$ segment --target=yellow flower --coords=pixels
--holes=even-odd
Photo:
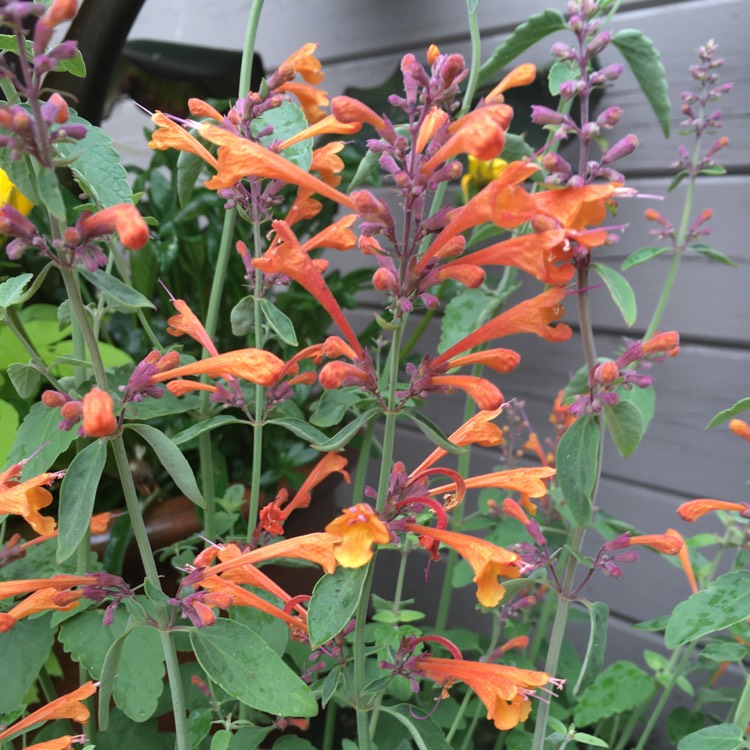
[[[507,166],[507,162],[500,158],[483,161],[468,154],[468,167],[467,171],[461,178],[461,188],[465,204],[468,202],[472,194],[494,180]]]
[[[6,172],[0,169],[0,205],[9,205],[17,210],[24,215],[28,214],[34,206],[20,191],[9,178]]]
[[[340,565],[349,568],[357,568],[367,564],[373,557],[372,544],[387,544],[391,538],[387,527],[379,517],[371,506],[365,503],[361,503],[345,509],[341,515],[328,524],[325,528],[326,532],[340,536],[342,541],[334,549],[335,558]]]

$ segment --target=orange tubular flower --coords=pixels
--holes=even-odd
[[[345,251],[357,246],[357,235],[349,229],[359,217],[355,214],[349,214],[342,217],[335,222],[327,226],[318,233],[306,241],[300,248],[306,252],[310,252],[314,249],[321,248],[332,249],[340,251]]]
[[[36,743],[30,746],[26,746],[26,750],[72,750],[73,745],[73,741],[79,742],[80,738],[76,738],[68,735],[51,740],[45,741],[40,743]]]
[[[506,401],[501,391],[489,381],[481,377],[468,375],[431,375],[430,380],[430,385],[445,388],[462,390],[475,402],[480,410],[493,410],[498,408]]]
[[[49,485],[63,474],[59,473],[43,473],[31,479],[22,482],[18,481],[25,461],[13,465],[0,474],[0,514],[12,514],[22,516],[36,533],[45,536],[51,534],[54,530],[56,524],[54,518],[44,517],[38,511],[50,505],[53,499],[51,493],[41,486]]]
[[[76,690],[52,701],[46,705],[13,724],[0,733],[0,741],[3,741],[28,729],[36,724],[54,719],[70,719],[82,723],[86,722],[90,715],[89,709],[84,705],[83,701],[92,696],[96,692],[97,684],[89,681]]]
[[[548,674],[514,667],[488,663],[453,659],[443,659],[422,655],[416,659],[416,667],[421,674],[442,686],[447,690],[457,681],[463,682],[474,690],[487,709],[487,718],[493,721],[498,730],[509,730],[528,718],[531,708],[529,697],[535,689],[543,687],[553,680]]]
[[[277,179],[311,190],[353,210],[355,205],[351,199],[277,154],[261,146],[213,125],[206,123],[200,127],[201,135],[209,141],[219,145],[217,175],[205,184],[210,189],[230,188],[245,177],[253,176]]]
[[[417,139],[415,147],[417,152],[421,153],[425,147],[433,138],[441,127],[448,123],[450,119],[449,115],[441,108],[433,106],[425,117],[418,133]]]
[[[8,631],[20,620],[34,614],[52,609],[63,611],[68,611],[77,607],[79,599],[83,596],[83,592],[66,592],[65,597],[60,597],[61,592],[57,589],[49,587],[37,590],[7,612],[0,614],[0,633]]]
[[[500,102],[504,101],[503,93],[509,89],[529,85],[536,79],[536,68],[534,64],[530,63],[525,63],[518,66],[505,76],[499,84],[485,97],[485,101],[490,102],[498,101]]]
[[[344,567],[351,568],[358,568],[370,562],[373,556],[372,544],[387,544],[390,540],[390,534],[387,527],[379,517],[371,506],[365,503],[361,503],[345,509],[340,516],[333,520],[325,527],[325,531],[339,536],[341,540],[334,552],[337,562]]]
[[[673,535],[667,533],[663,534],[655,534],[630,537],[628,540],[628,546],[646,546],[659,552],[668,555],[677,555],[683,547],[683,542],[681,538],[677,538]]]
[[[363,124],[355,122],[345,123],[336,119],[335,115],[328,115],[281,143],[280,147],[281,151],[306,139],[328,134],[354,134],[360,131]]]
[[[172,303],[178,313],[167,320],[167,331],[171,336],[179,337],[186,334],[202,345],[212,356],[218,356],[219,353],[209,336],[203,325],[184,300],[180,299],[171,299]]]
[[[331,187],[335,188],[341,183],[342,179],[339,173],[343,171],[345,164],[338,154],[344,147],[344,143],[339,141],[334,141],[313,150],[311,166],[311,171],[316,171],[319,175],[321,180]],[[286,218],[287,222],[291,224],[289,213]],[[297,193],[303,192],[302,189]]]
[[[187,130],[157,110],[151,118],[158,127],[152,134],[148,146],[156,150],[166,150],[173,149],[194,154],[210,165],[214,170],[218,169],[218,162],[211,152]],[[212,116],[216,116],[219,123],[224,118],[214,109]],[[190,99],[191,102],[201,101]],[[199,115],[205,113],[200,110]]]
[[[333,97],[331,104],[332,112],[340,122],[349,123],[355,122],[361,124],[367,123],[380,133],[386,128],[385,121],[370,108],[370,107],[356,99],[346,96]]]
[[[316,123],[327,117],[324,108],[329,105],[329,100],[326,92],[306,83],[296,82],[288,82],[276,87],[275,92],[292,94],[297,98],[304,113],[306,120],[310,123]]]
[[[149,231],[148,226],[136,207],[132,204],[125,203],[112,206],[103,209],[82,219],[80,223],[81,228],[87,233],[95,235],[117,233],[123,246],[129,249],[138,250],[146,244],[149,238]]]
[[[516,564],[518,558],[516,554],[483,539],[455,532],[423,526],[411,523],[405,523],[406,530],[420,535],[420,543],[432,553],[434,539],[452,548],[468,562],[475,574],[473,580],[477,586],[477,599],[483,607],[493,608],[500,602],[505,593],[505,588],[498,580],[500,576],[507,578],[518,578],[520,574]]]
[[[41,589],[50,588],[60,591],[73,587],[79,586],[96,585],[100,580],[95,576],[79,576],[62,574],[48,578],[29,579],[6,581],[0,582],[0,600],[37,591]]]
[[[203,100],[196,98],[190,98],[188,101],[188,109],[193,116],[213,119],[220,124],[224,121],[224,116],[211,105]]]
[[[711,499],[696,499],[681,504],[676,511],[684,521],[694,522],[699,518],[711,512],[718,511],[732,511],[740,513],[745,518],[750,517],[750,504],[746,503],[741,503]]]
[[[94,438],[99,438],[111,435],[117,428],[117,422],[114,412],[114,405],[110,394],[94,386],[83,398],[83,419],[82,428],[85,435]]]
[[[730,420],[728,425],[731,432],[736,435],[743,438],[750,443],[750,425],[746,422],[740,419],[735,418]]]
[[[305,44],[299,49],[290,55],[279,67],[291,66],[308,84],[316,84],[322,82],[324,76],[321,63],[317,59],[314,54],[319,45],[315,43],[310,42]]]
[[[515,491],[533,498],[544,497],[547,493],[547,487],[544,481],[554,476],[556,472],[552,467],[526,467],[495,472],[464,479],[464,485],[466,489],[490,488],[498,488]],[[456,483],[450,483],[430,490],[430,494],[439,494],[445,492],[456,492]]]
[[[698,587],[689,553],[689,549],[682,536],[679,532],[673,529],[667,529],[666,533],[679,541],[682,545],[678,554],[679,561],[682,566],[691,589],[692,593],[698,593]]]

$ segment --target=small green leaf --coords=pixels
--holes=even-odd
[[[19,416],[14,406],[4,400],[0,399],[0,464],[3,463],[11,450],[19,425]]]
[[[685,601],[679,603],[673,611],[665,632],[665,645],[671,649],[711,633],[721,630],[750,617],[750,571],[743,570],[724,574],[711,583],[707,588],[692,595]]]
[[[28,273],[24,273],[9,278],[0,284],[0,310],[21,303],[25,289],[33,278],[33,274]]]
[[[551,67],[548,76],[548,86],[550,93],[554,96],[559,96],[561,84],[568,81],[580,79],[580,66],[570,60],[557,60]]]
[[[92,272],[82,268],[79,273],[102,292],[110,305],[124,312],[132,311],[138,308],[148,308],[155,309],[154,305],[142,294],[102,269]]]
[[[613,406],[605,406],[605,423],[614,444],[620,454],[624,457],[630,456],[640,443],[645,430],[645,426],[641,412],[632,402],[621,400]]]
[[[278,107],[267,110],[252,120],[251,129],[253,135],[257,136],[262,130],[266,130],[270,126],[274,131],[259,138],[261,144],[266,147],[275,141],[289,139],[308,127],[308,123],[302,110],[298,105],[285,99]],[[283,157],[305,171],[309,171],[312,161],[313,140],[311,136],[303,141],[283,149],[280,153]]]
[[[599,747],[609,747],[607,742],[593,735],[581,732],[574,732],[571,738],[575,741],[587,745]]]
[[[394,718],[407,729],[415,745],[421,750],[451,750],[451,745],[447,742],[441,729],[428,717],[414,718],[412,706],[405,704],[400,704],[395,706],[382,706],[381,710]]]
[[[41,374],[36,368],[28,364],[15,363],[8,366],[7,371],[11,381],[19,396],[23,399],[29,399],[37,395],[41,381]]]
[[[511,133],[506,133],[506,139],[504,148],[500,155],[502,159],[509,163],[513,161],[519,161],[534,155],[534,149],[528,144],[523,136]],[[475,241],[475,233],[472,233],[472,240]],[[497,233],[498,227],[492,225]],[[506,230],[498,230],[501,232]]]
[[[83,56],[80,50],[76,50],[74,55],[71,58],[60,60],[57,65],[56,69],[70,74],[79,78],[86,78],[86,68]]]
[[[645,388],[639,388],[635,387],[629,390],[620,387],[616,390],[622,401],[628,402],[634,405],[640,412],[643,423],[643,431],[645,431],[653,418],[655,409],[655,390],[652,385]]]
[[[252,296],[246,296],[239,301],[232,309],[230,313],[230,321],[232,334],[236,336],[244,336],[253,329],[254,323],[254,300]]]
[[[266,420],[266,424],[271,424],[283,427],[310,444],[318,444],[323,443],[328,439],[326,435],[315,427],[300,419],[289,417],[279,417]]]
[[[158,606],[169,606],[169,597],[161,589],[156,587],[149,579],[145,579],[144,584],[144,593],[149,600]]]
[[[355,173],[347,188],[347,194],[356,188],[367,182],[368,179],[374,174],[376,174],[379,167],[379,160],[380,156],[377,152],[367,150],[360,160]]]
[[[688,170],[682,170],[676,174],[670,182],[667,188],[667,192],[672,192],[685,178],[689,176]]]
[[[360,598],[367,572],[367,565],[354,569],[340,567],[332,574],[323,576],[315,585],[308,609],[308,620],[311,648],[315,649],[332,639],[343,630],[353,616]]]
[[[211,431],[227,424],[250,424],[247,420],[243,420],[226,414],[222,414],[201,421],[172,436],[172,442],[176,445],[182,445],[189,442],[205,432]]]
[[[705,429],[710,429],[729,420],[739,414],[750,409],[750,397],[747,397],[740,400],[727,409],[721,411],[714,416],[708,424]]]
[[[738,267],[738,264],[735,262],[725,254],[721,252],[703,244],[693,244],[688,246],[688,250],[692,252],[697,253],[714,261],[733,267]]]
[[[327,428],[339,424],[349,409],[360,401],[362,397],[359,388],[340,388],[329,390],[324,390],[320,399],[315,406],[314,411],[310,418],[310,422],[318,428]]]
[[[324,709],[336,693],[341,677],[341,669],[339,665],[335,665],[328,674],[324,680],[321,690],[321,705]]]
[[[593,416],[585,415],[578,418],[563,435],[558,445],[556,465],[558,469],[557,477],[564,497],[576,522],[584,526],[590,522],[592,513],[593,493],[598,474],[600,425]]]
[[[228,730],[222,729],[214,733],[211,739],[210,750],[228,750],[230,742],[232,738],[232,733]]]
[[[184,208],[188,203],[200,174],[205,163],[199,156],[190,152],[184,151],[178,153],[176,183],[178,199],[180,207]]]
[[[110,704],[117,669],[122,652],[125,643],[125,639],[129,631],[127,631],[114,641],[107,652],[102,666],[100,684],[98,692],[98,718],[100,731],[107,731],[109,726]]]
[[[725,723],[704,728],[690,734],[682,738],[677,746],[677,750],[736,750],[747,747],[744,738],[744,729],[734,724]]]
[[[724,175],[728,172],[724,166],[718,164],[714,164],[703,168],[698,173],[711,176],[719,176]]]
[[[590,602],[584,601],[585,606],[587,607],[590,619],[590,631],[587,649],[579,677],[574,689],[574,695],[578,696],[594,681],[601,671],[604,662],[607,640],[607,631],[609,612],[609,607],[603,602]]]
[[[96,494],[106,461],[107,445],[106,440],[96,440],[78,453],[71,463],[63,479],[60,490],[59,530],[56,558],[59,565],[73,555],[88,532]]]
[[[747,648],[740,643],[732,642],[718,642],[708,644],[703,650],[701,654],[701,658],[713,661],[722,662],[726,661],[731,662],[741,662],[747,655]]]
[[[645,632],[661,632],[665,630],[669,619],[669,616],[664,615],[644,622],[634,624],[633,627],[638,630]]]
[[[636,29],[622,29],[613,35],[612,42],[623,56],[634,75],[651,106],[663,131],[665,137],[669,137],[671,104],[665,70],[659,53],[652,40]]]
[[[653,258],[671,251],[671,247],[664,246],[660,247],[654,246],[650,246],[641,248],[629,255],[622,264],[620,269],[624,271],[648,261]]]
[[[620,311],[627,326],[633,326],[637,317],[637,307],[635,294],[629,282],[620,273],[609,267],[598,263],[594,263],[590,266],[595,269],[604,282],[608,289],[613,300]]]
[[[501,69],[538,41],[555,32],[560,31],[566,28],[565,20],[560,11],[549,9],[540,13],[531,15],[526,22],[519,25],[495,50],[487,61],[480,67],[478,85],[482,86],[490,83],[497,77]]]
[[[457,445],[451,442],[438,426],[432,421],[416,410],[406,409],[403,413],[413,421],[419,428],[424,435],[436,446],[453,454],[460,454],[466,452],[467,447]]]
[[[311,690],[258,635],[248,628],[230,619],[220,618],[212,627],[191,630],[190,639],[199,662],[209,677],[228,693],[250,707],[275,715],[294,717],[309,717],[317,714],[318,706]]]
[[[66,224],[66,210],[56,173],[51,169],[40,167],[37,171],[37,186],[43,203],[53,216],[62,222]]]
[[[125,426],[134,431],[150,444],[162,465],[180,490],[193,502],[201,508],[205,508],[205,502],[199,489],[191,466],[178,447],[161,431],[149,425],[141,424],[129,424]]]
[[[262,298],[260,301],[262,311],[266,321],[282,342],[290,346],[297,346],[298,342],[293,323],[290,318],[277,307],[269,300]]]
[[[9,149],[0,149],[0,162],[12,182],[25,197],[35,205],[41,205],[42,201],[38,188],[32,161],[30,156],[26,154],[16,161],[11,158]]]
[[[319,451],[327,452],[339,450],[349,443],[357,433],[361,429],[381,411],[377,408],[373,408],[364,412],[343,428],[332,437],[324,441],[313,444],[312,447]]]

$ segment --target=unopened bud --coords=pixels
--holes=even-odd
[[[82,405],[80,401],[68,401],[61,406],[61,416],[67,421],[77,420],[80,416],[82,412]]]
[[[49,408],[54,408],[61,407],[70,400],[67,394],[52,390],[45,390],[41,397],[42,403]]]
[[[94,386],[83,398],[83,431],[86,436],[96,438],[108,436],[116,430],[117,422],[114,413],[114,405],[110,394]]]
[[[619,375],[619,369],[614,361],[610,360],[597,365],[594,369],[594,379],[595,381],[605,385],[609,385],[616,381]]]
[[[437,45],[431,44],[428,49],[427,54],[427,60],[428,64],[433,65],[435,61],[438,57],[440,55],[440,51]]]
[[[631,154],[638,146],[638,138],[633,134],[629,134],[620,140],[605,153],[601,159],[601,163],[606,165],[614,162]]]
[[[605,31],[598,34],[589,44],[586,51],[589,56],[592,56],[597,54],[607,47],[611,39],[611,34]]]

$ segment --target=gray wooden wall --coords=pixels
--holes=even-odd
[[[704,426],[717,411],[750,394],[750,305],[748,298],[750,259],[744,222],[750,220],[750,64],[746,40],[750,22],[749,0],[624,0],[613,29],[636,27],[650,36],[662,53],[674,108],[673,127],[680,121],[678,94],[689,86],[687,67],[695,62],[697,47],[714,37],[727,61],[721,76],[736,85],[722,105],[731,146],[719,155],[729,174],[704,180],[697,192],[696,206],[714,208],[712,244],[740,264],[735,269],[691,257],[684,261],[662,327],[679,329],[682,339],[681,355],[656,366],[656,416],[646,439],[631,458],[623,460],[607,445],[600,496],[600,506],[647,532],[661,532],[670,527],[693,532],[674,512],[681,501],[698,497],[746,500],[749,446],[722,427],[705,433]],[[375,87],[391,73],[404,51],[423,54],[429,43],[469,56],[464,1],[455,0],[268,0],[261,19],[258,48],[268,69],[306,41],[319,41],[329,94],[336,95],[347,86]],[[682,574],[646,551],[637,565],[628,567],[619,582],[595,575],[586,596],[608,602],[615,618],[607,659],[639,658],[643,648],[658,648],[662,639],[633,631],[629,624],[666,614],[689,592]],[[247,0],[223,0],[207,14],[195,3],[182,0],[148,0],[132,34],[133,38],[153,37],[241,49]],[[525,399],[530,419],[544,432],[552,398],[583,361],[578,337],[564,344],[548,344],[526,336],[502,343],[518,349],[523,358],[518,371],[498,382],[506,396]],[[647,194],[665,194],[680,137],[665,140],[632,76],[627,72],[599,105],[619,104],[625,111],[619,133],[636,132],[641,144],[636,153],[622,164],[632,184]],[[639,338],[648,322],[667,271],[669,256],[626,273],[638,293],[639,313],[635,327],[627,330],[604,290],[593,291],[592,300],[599,354],[610,355],[626,336]],[[485,58],[516,24],[551,4],[564,10],[563,0],[480,0],[479,11]],[[661,204],[640,200],[622,201],[620,217],[631,225],[619,246],[597,252],[615,267],[633,250],[652,243],[642,211],[652,204],[678,222],[684,193],[680,188]],[[141,121],[133,128],[132,114],[121,107],[106,127],[124,147],[142,150]],[[430,449],[422,435],[405,427],[400,430],[397,454],[409,466],[419,462]],[[448,432],[460,423],[462,398],[434,401],[430,408]],[[439,566],[433,566],[429,587],[424,586],[421,561],[415,565],[409,593],[435,598],[439,589]],[[549,62],[550,37],[521,58],[543,65]],[[463,590],[453,623],[473,613],[473,593]],[[497,459],[488,451],[477,451],[472,469],[489,470]],[[427,352],[435,346],[438,332],[429,330],[420,347]],[[618,53],[607,50],[603,63],[615,62]],[[371,319],[372,311],[358,314],[362,325]]]

